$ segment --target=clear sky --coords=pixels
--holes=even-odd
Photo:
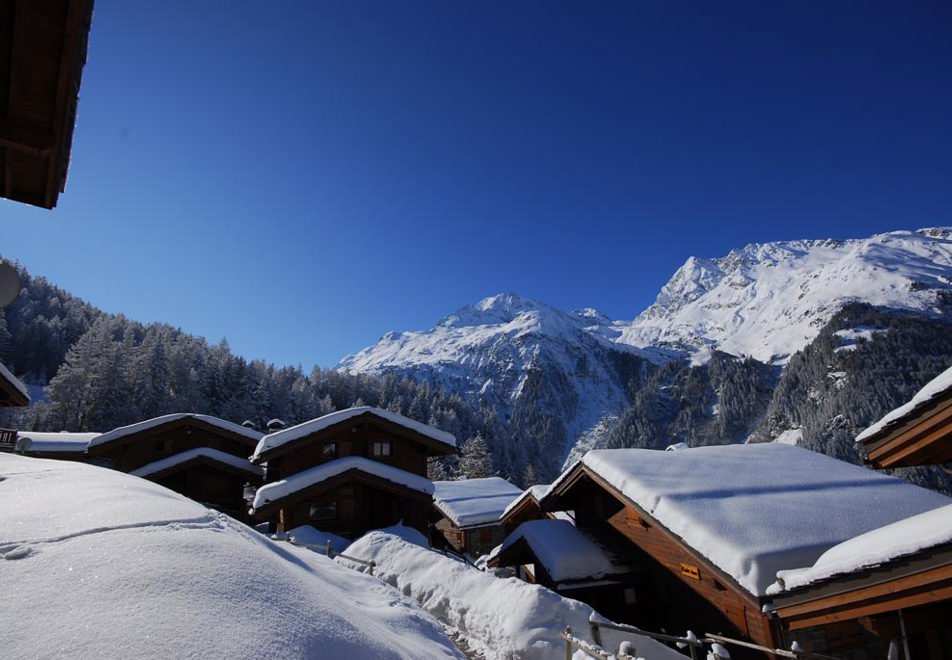
[[[398,2],[97,0],[66,191],[53,213],[0,200],[0,253],[97,306],[145,322],[164,321],[215,342],[224,337],[239,354],[276,363],[329,366],[392,330],[426,329],[458,307],[509,290],[563,309],[594,306],[615,319],[634,319],[687,256],[718,257],[745,243],[798,238],[842,238],[952,223],[952,8],[949,2],[640,2]]]

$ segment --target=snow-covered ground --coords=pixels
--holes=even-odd
[[[433,617],[377,579],[352,571],[312,552],[270,540],[239,523],[148,481],[102,468],[68,462],[0,455],[0,583],[4,586],[0,622],[3,658],[73,657],[84,658],[262,658],[462,658]]]
[[[397,527],[371,532],[351,544],[347,551],[347,555],[376,562],[375,574],[413,599],[465,641],[468,646],[487,660],[546,660],[564,657],[566,643],[558,636],[569,625],[575,634],[591,642],[589,624],[592,608],[578,601],[562,597],[548,589],[513,578],[502,579],[429,549],[423,536],[409,528]],[[685,660],[683,656],[651,639],[604,630],[602,647],[616,651],[623,640],[631,641],[637,655],[650,660]],[[339,557],[338,561],[362,570],[360,566]]]

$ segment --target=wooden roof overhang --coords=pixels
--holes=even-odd
[[[29,405],[29,397],[18,387],[17,383],[11,382],[1,370],[0,373],[0,407],[20,407]]]
[[[264,519],[290,505],[312,498],[350,483],[357,482],[385,492],[409,499],[415,499],[426,504],[432,503],[432,495],[414,489],[363,471],[356,468],[352,468],[327,479],[269,502],[261,507],[255,508],[253,516],[257,519]]]
[[[756,596],[738,583],[734,578],[714,564],[679,536],[671,531],[638,504],[627,497],[583,463],[579,462],[571,469],[569,474],[554,484],[552,488],[539,502],[543,511],[551,512],[572,509],[572,491],[586,480],[596,485],[614,498],[620,506],[631,508],[641,519],[641,524],[656,528],[672,543],[688,556],[701,570],[705,571],[733,592],[752,609],[760,611],[766,599]],[[681,574],[672,570],[673,574],[687,584],[703,598],[704,594],[695,589],[693,580],[684,580]]]
[[[456,453],[456,448],[430,437],[367,411],[358,415],[347,418],[340,422],[320,429],[266,450],[256,456],[252,461],[257,465],[292,452],[301,447],[313,443],[318,443],[330,439],[337,434],[351,429],[355,431],[363,425],[370,424],[398,437],[402,437],[425,447],[429,456],[444,456]]]
[[[85,61],[94,0],[3,0],[0,4],[0,196],[48,209],[55,207],[59,195],[65,188],[82,71]]]
[[[931,464],[952,465],[952,389],[925,402],[877,433],[860,441],[866,455],[866,462],[876,468],[908,467]]]
[[[859,572],[831,579],[774,597],[775,614],[792,630],[853,620],[924,605],[932,605],[944,601],[952,601],[952,543],[923,553]]]
[[[194,467],[201,466],[210,467],[219,471],[237,476],[247,480],[256,478],[258,482],[263,481],[263,477],[250,462],[247,470],[209,456],[197,455],[187,460],[140,477],[155,482],[166,477],[186,471]]]
[[[542,511],[538,501],[531,493],[521,497],[517,505],[506,512],[500,519],[500,523],[506,525],[515,519],[522,515],[534,513],[536,511]]]
[[[89,446],[86,451],[91,456],[98,456],[109,455],[114,448],[126,443],[132,443],[144,441],[160,436],[183,427],[191,426],[221,437],[237,441],[253,451],[257,444],[256,440],[217,425],[209,423],[197,417],[188,416],[170,420],[160,424],[133,431],[102,443]]]

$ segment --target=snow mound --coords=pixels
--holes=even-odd
[[[307,551],[271,541],[231,519],[145,480],[90,465],[0,455],[0,578],[4,586],[4,607],[0,609],[5,658],[65,657],[251,658],[271,657],[422,658],[462,658],[432,618],[388,586]]]
[[[548,660],[554,657],[564,657],[565,642],[558,635],[568,624],[577,636],[589,639],[589,618],[595,611],[583,603],[562,597],[547,589],[512,578],[500,579],[464,563],[379,530],[367,534],[353,543],[348,550],[349,556],[376,561],[375,574],[417,602],[435,617],[456,631],[471,647],[489,660]],[[635,638],[635,645],[639,655],[651,660],[664,658],[683,660],[683,656],[648,638]],[[620,642],[634,636],[617,636],[609,631],[603,631],[603,647],[617,649]]]

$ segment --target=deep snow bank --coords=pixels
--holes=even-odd
[[[562,597],[547,589],[512,578],[502,579],[476,569],[469,565],[400,538],[402,529],[373,531],[352,543],[347,552],[351,556],[376,562],[374,574],[415,600],[439,620],[458,631],[471,647],[485,654],[487,659],[547,660],[554,657],[564,657],[565,643],[559,637],[559,632],[570,625],[576,635],[590,641],[589,618],[593,612],[592,608],[580,602]],[[669,658],[683,660],[684,656],[650,639],[603,631],[603,647],[615,651],[623,639],[631,640],[638,655],[650,660]],[[338,557],[339,562],[361,569],[356,565]]]

